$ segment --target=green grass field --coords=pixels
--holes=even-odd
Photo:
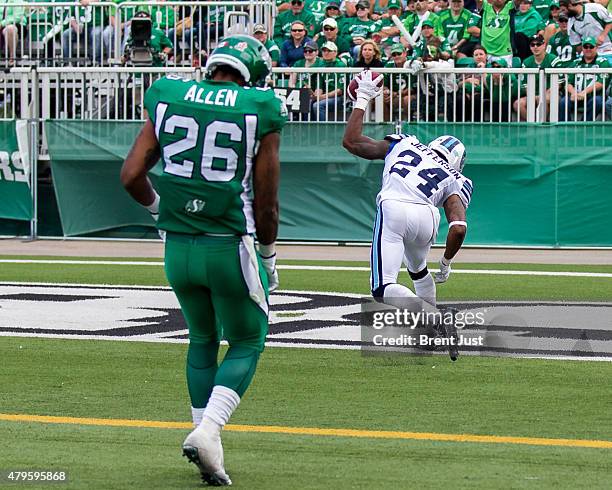
[[[363,357],[358,351],[270,347],[264,352],[254,382],[230,422],[245,425],[373,430],[612,441],[612,363],[594,362],[464,356],[454,365],[444,356]],[[612,449],[484,442],[464,442],[225,431],[226,467],[237,488],[585,488],[610,488]],[[184,376],[185,344],[52,339],[25,337],[0,337],[0,413],[9,414],[186,422],[191,418]],[[0,415],[0,469],[59,469],[69,472],[68,488],[103,489],[197,488],[200,484],[196,470],[179,455],[186,429],[147,428],[3,421]],[[495,299],[610,301],[612,297],[612,278],[455,274],[439,291],[440,300]],[[149,266],[30,264],[1,263],[0,282],[166,285],[162,267]],[[282,289],[368,293],[368,272],[281,270]],[[457,264],[454,268],[612,272],[612,267]],[[361,263],[327,263],[323,265],[366,265]],[[283,264],[317,264],[312,262],[287,261]]]

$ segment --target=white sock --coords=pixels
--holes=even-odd
[[[227,422],[237,407],[240,401],[239,395],[233,390],[227,387],[220,385],[216,385],[213,389],[212,393],[204,410],[201,423],[212,423],[220,431]]]
[[[431,305],[436,306],[436,288],[433,276],[431,274],[427,274],[426,276],[418,280],[413,281],[413,282],[417,296]]]
[[[191,407],[192,418],[194,426],[195,427],[196,427],[201,423],[205,408],[197,408]]]
[[[386,304],[402,309],[406,309],[416,313],[423,310],[426,312],[437,312],[436,308],[427,302],[423,301],[408,288],[400,284],[394,283],[386,286],[384,291],[383,302]]]

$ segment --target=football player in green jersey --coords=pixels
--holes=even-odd
[[[252,380],[268,329],[268,292],[279,286],[275,266],[275,243],[278,225],[279,134],[286,121],[286,109],[271,89],[261,88],[272,67],[266,48],[252,36],[234,35],[221,41],[206,62],[207,79],[201,82],[170,76],[156,81],[144,95],[148,118],[124,163],[121,173],[122,183],[134,199],[158,217],[157,226],[166,231],[165,270],[169,282],[177,296],[189,330],[189,346],[187,356],[187,380],[195,429],[183,442],[183,453],[198,466],[204,480],[213,485],[230,485],[231,481],[225,470],[220,434]],[[163,171],[157,182],[158,196],[146,173],[161,158]],[[221,363],[217,364],[219,344],[222,336],[230,345]],[[259,252],[255,249],[254,234],[259,242]]]

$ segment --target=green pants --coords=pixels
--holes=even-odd
[[[165,256],[165,270],[168,280],[178,299],[188,327],[191,342],[204,344],[225,338],[231,346],[243,346],[262,351],[268,330],[268,289],[267,278],[251,236],[235,237],[214,237],[201,235],[195,236],[168,232],[166,237]]]

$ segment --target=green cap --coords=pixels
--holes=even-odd
[[[391,46],[390,53],[404,53],[406,50],[404,46],[400,43],[396,43]]]
[[[387,8],[389,9],[393,8],[397,9],[401,9],[401,2],[398,0],[389,0],[387,4]]]
[[[494,64],[498,65],[498,67],[505,68],[509,67],[505,59],[501,58],[492,60],[491,63],[492,68]]]
[[[595,37],[590,36],[582,39],[582,43],[581,41],[582,46],[587,45],[597,46],[597,42],[595,38]]]
[[[422,28],[428,26],[432,28],[434,28],[434,24],[433,21],[429,20],[424,20],[422,24]]]
[[[550,8],[560,8],[560,5],[558,0],[553,0],[550,5]]]

